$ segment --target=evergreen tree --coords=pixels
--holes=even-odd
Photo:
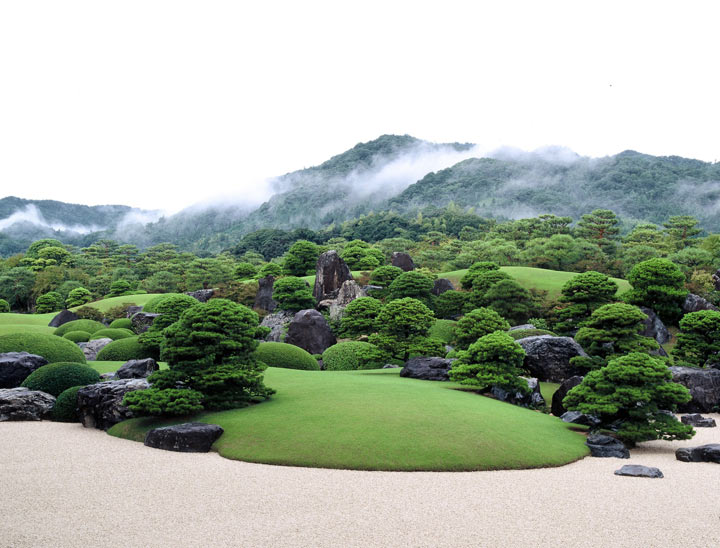
[[[673,350],[673,356],[686,365],[702,367],[710,363],[720,361],[720,316],[720,312],[711,310],[703,310],[687,314],[679,321],[680,332],[677,336],[677,343]]]
[[[509,323],[494,310],[489,308],[478,308],[464,315],[454,326],[454,334],[453,343],[457,349],[466,349],[473,343],[485,335],[498,331],[507,331],[510,327]]]
[[[618,285],[606,275],[593,271],[589,271],[577,275],[565,283],[561,291],[561,301],[569,304],[558,311],[558,322],[554,329],[558,332],[564,334],[573,334],[582,322],[586,321],[594,310],[612,301],[618,290]]]
[[[635,265],[630,272],[627,279],[633,288],[624,294],[623,298],[627,303],[652,308],[661,318],[664,322],[673,323],[677,321],[682,313],[682,305],[688,292],[684,287],[685,277],[681,270],[673,263],[667,259],[655,258]]]

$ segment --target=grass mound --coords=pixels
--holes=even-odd
[[[69,340],[61,337],[40,333],[13,333],[0,336],[0,353],[11,352],[19,352],[24,351],[33,354],[39,355],[47,359],[49,363],[62,362],[66,362],[85,363],[85,357],[82,351],[76,344]]]
[[[79,420],[77,412],[78,408],[78,398],[77,393],[84,386],[80,385],[71,387],[60,393],[57,398],[51,414],[51,420],[58,422],[78,422]]]
[[[83,342],[88,342],[92,336],[92,334],[88,332],[84,331],[72,331],[63,335],[63,339],[64,338],[76,343]]]
[[[256,358],[271,367],[306,370],[319,370],[319,366],[318,362],[313,356],[303,349],[296,346],[284,343],[274,342],[262,342],[258,347],[255,353]]]
[[[25,379],[21,385],[31,390],[39,390],[50,394],[56,397],[69,388],[75,386],[84,386],[96,383],[100,381],[100,375],[92,368],[86,365],[75,363],[67,363],[61,362],[46,365],[39,368],[34,371]]]
[[[125,329],[132,330],[132,322],[130,318],[119,318],[114,320],[110,323],[109,328],[118,329]]]
[[[197,415],[193,420],[219,424],[226,432],[214,445],[221,455],[232,459],[282,465],[371,470],[480,470],[532,468],[563,465],[589,454],[583,438],[557,418],[459,390],[454,383],[424,381],[399,377],[398,370],[312,372],[270,368],[265,374],[265,383],[278,391],[269,401],[248,408]],[[108,433],[116,436],[141,441],[150,428],[188,420],[166,421],[145,418],[126,421],[113,427]]]
[[[104,338],[109,338],[113,340],[113,341],[127,338],[135,336],[134,332],[128,329],[120,328],[104,328],[97,331],[92,335],[90,340],[94,340]]]
[[[66,323],[55,329],[54,334],[61,337],[70,332],[75,331],[83,331],[92,334],[100,330],[105,328],[105,325],[98,321],[87,319],[78,319]]]
[[[134,336],[113,341],[100,350],[96,357],[96,361],[125,361],[133,359],[142,359],[150,357],[149,352],[142,346],[138,340],[138,336]]]

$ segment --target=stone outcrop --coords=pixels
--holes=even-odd
[[[66,323],[79,319],[79,316],[73,312],[69,310],[63,310],[53,317],[48,326],[56,328]]]
[[[137,312],[139,313],[134,314],[131,319],[134,333],[140,334],[146,332],[154,322],[155,318],[159,316],[160,314],[141,312]]]
[[[102,338],[84,342],[78,343],[78,345],[82,350],[85,357],[87,361],[94,361],[96,358],[98,353],[106,346],[113,341],[109,338]]]
[[[716,427],[716,421],[712,418],[708,417],[704,417],[700,414],[695,414],[681,415],[681,421],[683,424],[690,425],[694,427]]]
[[[437,357],[415,357],[407,361],[400,373],[400,377],[406,377],[424,380],[445,381],[449,381],[449,371],[454,360]]]
[[[720,444],[715,443],[701,446],[680,448],[676,450],[676,459],[683,462],[707,462],[720,463]]]
[[[523,324],[519,325],[513,326],[508,329],[508,331],[529,330],[534,330],[537,328],[532,324]]]
[[[643,328],[639,334],[648,337],[655,339],[660,344],[664,344],[669,341],[671,337],[668,330],[662,321],[652,308],[645,307],[641,307],[642,312],[648,317],[643,323]]]
[[[664,476],[662,472],[656,467],[649,467],[642,465],[625,465],[614,472],[615,475],[622,476],[636,477],[653,478],[663,478]]]
[[[402,252],[393,252],[391,256],[391,265],[397,267],[401,268],[405,272],[411,271],[415,269],[415,265],[410,255],[406,253]]]
[[[44,357],[24,352],[9,352],[0,354],[0,388],[12,388],[19,387],[22,382],[34,371],[49,362]]]
[[[214,296],[215,290],[211,289],[203,289],[190,292],[186,292],[186,294],[194,298],[200,302],[204,303],[211,299]]]
[[[313,293],[313,295],[318,302],[328,299],[334,299],[345,281],[353,279],[352,275],[348,266],[335,250],[330,250],[320,255],[317,262],[316,273],[316,278]]]
[[[599,425],[601,422],[596,416],[592,415],[585,414],[577,411],[567,411],[560,417],[563,422],[571,423],[576,424],[587,426],[593,428]]]
[[[524,365],[531,375],[543,381],[560,383],[572,376],[580,374],[580,370],[569,363],[573,357],[587,355],[577,342],[569,337],[557,337],[544,335],[522,338],[516,342],[522,346],[526,353]]]
[[[126,318],[131,318],[136,314],[142,311],[143,310],[143,306],[138,306],[132,305],[134,306],[128,306],[127,310],[126,311]]]
[[[55,404],[56,397],[44,392],[38,391],[33,391],[23,387],[15,387],[17,388],[0,389],[0,422],[5,421],[37,421],[49,418],[51,412]]]
[[[589,448],[593,457],[598,457],[607,458],[611,457],[618,458],[629,458],[629,451],[621,441],[615,438],[606,435],[596,434],[591,434],[587,439],[586,444]]]
[[[336,338],[324,316],[316,310],[312,309],[306,309],[296,313],[289,325],[284,343],[292,344],[306,350],[311,354],[321,354],[328,348],[337,342]]]
[[[551,413],[559,418],[566,413],[567,409],[563,406],[562,402],[570,390],[581,383],[584,377],[575,375],[562,382],[552,397],[551,408]]]
[[[719,309],[717,307],[702,297],[691,293],[689,293],[686,298],[683,304],[682,309],[684,314],[695,312],[703,310],[712,310],[716,311]]]
[[[155,371],[159,369],[157,362],[151,358],[144,359],[136,359],[130,360],[123,364],[116,372],[114,376],[114,379],[146,378]]]
[[[272,298],[274,286],[274,278],[271,274],[258,280],[258,291],[257,291],[254,303],[254,308],[267,311],[268,312],[273,312],[277,307],[277,302]]]
[[[165,450],[181,452],[209,452],[213,443],[223,434],[224,430],[219,425],[193,422],[158,428],[149,431],[146,435],[144,442],[146,446]]]
[[[702,413],[713,412],[716,407],[720,405],[720,370],[716,369],[702,369],[674,366],[670,368],[673,376],[672,381],[681,384],[689,389],[692,399],[687,403],[678,405],[678,411],[685,413]]]
[[[287,331],[287,329],[294,316],[294,313],[284,310],[280,310],[272,314],[267,315],[262,321],[260,325],[270,329],[270,333],[265,338],[266,341],[271,342],[283,342]]]
[[[526,378],[522,377],[526,380],[531,391],[528,395],[520,392],[510,392],[497,386],[491,387],[491,393],[497,400],[524,407],[544,407],[545,401],[541,394],[539,382],[536,378]]]
[[[434,281],[434,285],[431,291],[432,295],[438,296],[448,291],[455,290],[454,286],[450,280],[445,278],[439,278]]]
[[[354,300],[358,298],[367,296],[366,292],[353,280],[346,280],[339,290],[337,296],[333,299],[328,299],[321,301],[318,305],[319,310],[328,310],[331,319],[338,320],[343,316],[345,308]]]
[[[133,417],[133,412],[122,404],[125,394],[132,391],[146,389],[150,386],[146,379],[124,379],[97,383],[81,388],[78,392],[78,406],[80,421],[86,428],[96,428],[105,430],[122,421]]]

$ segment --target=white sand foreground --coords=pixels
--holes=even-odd
[[[691,442],[651,442],[633,451],[631,460],[589,458],[561,468],[535,470],[462,473],[365,472],[269,466],[227,460],[215,454],[183,454],[152,449],[74,424],[24,422],[0,424],[0,547],[36,547],[293,546],[314,547],[387,546],[515,546],[532,547],[611,546],[615,547],[720,546],[720,464],[676,462],[673,451],[680,446],[720,442],[720,428],[701,429]],[[664,480],[613,476],[614,470],[627,463],[657,466],[666,474]]]

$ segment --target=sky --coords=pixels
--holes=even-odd
[[[472,142],[487,150],[506,145],[528,150],[559,144],[587,156],[606,156],[628,149],[658,155],[678,155],[710,161],[720,160],[720,73],[718,67],[720,4],[716,1],[484,1],[242,2],[25,0],[0,2],[0,194],[94,205],[111,203],[171,211],[212,199],[263,200],[266,178],[314,165],[357,144],[386,133],[407,134],[435,142]]]

